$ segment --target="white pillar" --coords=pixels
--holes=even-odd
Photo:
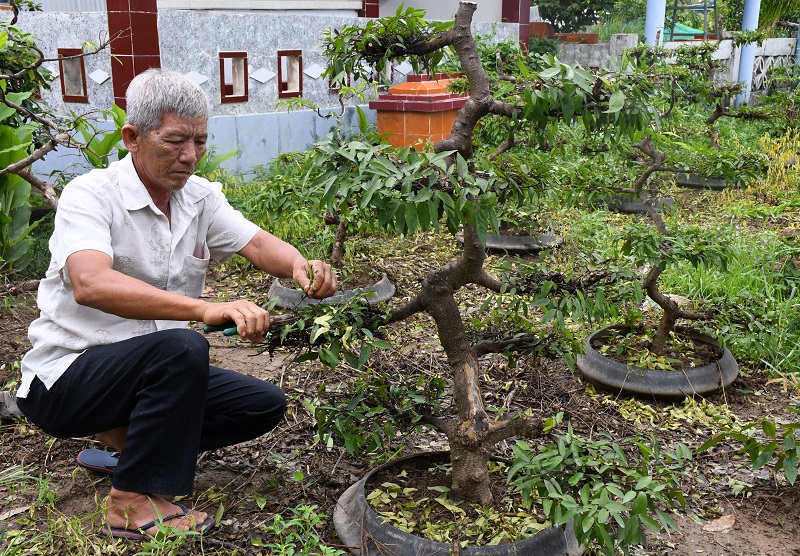
[[[664,25],[666,13],[666,0],[647,0],[645,28],[645,43],[650,46],[662,46],[664,38]]]
[[[735,106],[738,107],[742,103],[747,104],[749,100],[752,84],[754,62],[756,47],[756,42],[741,46],[741,51],[738,75],[737,81],[744,83],[744,91],[736,95]],[[752,31],[758,28],[761,0],[744,0],[744,8],[742,28],[743,31]]]

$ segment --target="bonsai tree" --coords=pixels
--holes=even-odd
[[[747,118],[766,118],[765,110],[755,110],[744,107],[734,111],[727,108],[729,97],[740,90],[742,84],[720,83],[716,78],[720,63],[711,57],[719,45],[710,43],[680,46],[675,52],[677,64],[669,67],[664,61],[671,53],[664,49],[640,46],[626,53],[644,67],[652,68],[649,72],[661,84],[656,102],[669,108],[654,123],[638,141],[626,144],[639,156],[631,156],[641,168],[630,186],[617,188],[617,192],[633,195],[640,201],[652,227],[633,226],[626,230],[623,242],[623,253],[633,256],[637,265],[648,268],[640,288],[662,311],[650,348],[651,353],[660,356],[667,352],[667,344],[678,320],[701,321],[711,319],[712,313],[691,311],[679,305],[675,298],[662,292],[658,280],[668,265],[687,260],[694,266],[709,265],[725,268],[728,249],[695,227],[685,227],[679,230],[669,230],[658,200],[648,185],[658,172],[723,177],[728,183],[735,184],[754,179],[763,167],[764,155],[744,148],[720,149],[719,132],[713,125],[723,116]],[[661,131],[676,103],[700,100],[713,106],[713,113],[704,121],[710,141],[698,143],[691,140],[694,133],[691,122],[680,122],[666,133]]]
[[[388,322],[395,322],[423,312],[433,319],[452,374],[456,416],[427,416],[427,420],[446,435],[450,444],[452,468],[452,495],[457,498],[487,504],[493,499],[489,486],[488,460],[496,443],[513,436],[535,437],[541,434],[541,421],[530,416],[505,416],[496,420],[487,413],[481,392],[479,359],[484,354],[537,347],[542,340],[534,334],[512,334],[501,338],[470,343],[455,294],[466,285],[477,285],[494,294],[506,293],[508,285],[485,271],[485,240],[489,227],[497,224],[496,209],[498,202],[522,194],[522,190],[490,174],[485,160],[474,158],[473,133],[481,119],[490,115],[506,118],[510,127],[504,149],[511,148],[522,133],[541,138],[553,132],[560,122],[581,122],[590,131],[612,137],[639,136],[652,118],[647,102],[648,82],[642,74],[593,74],[580,68],[567,66],[550,56],[544,60],[545,69],[532,73],[524,68],[524,79],[492,83],[481,64],[469,26],[477,4],[462,1],[451,26],[447,28],[425,24],[420,10],[409,9],[391,18],[369,21],[362,27],[346,26],[328,34],[324,48],[329,58],[328,74],[335,82],[350,74],[355,79],[368,79],[374,66],[379,72],[389,61],[409,58],[421,67],[429,67],[442,56],[443,49],[452,49],[460,61],[470,97],[459,112],[449,138],[436,142],[432,153],[423,153],[425,170],[414,170],[383,159],[383,179],[366,181],[341,179],[357,158],[345,143],[328,152],[331,175],[323,175],[326,202],[340,195],[376,212],[381,223],[402,233],[438,226],[441,213],[452,233],[463,227],[463,250],[459,258],[427,274],[410,302],[392,311]],[[364,164],[379,157],[381,152],[364,147],[366,153],[359,161]]]

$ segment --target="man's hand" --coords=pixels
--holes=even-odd
[[[230,302],[208,303],[203,315],[202,321],[207,325],[219,325],[229,321],[234,321],[237,326],[237,333],[241,339],[251,342],[262,342],[269,327],[270,318],[268,311],[249,301],[241,300]]]
[[[309,297],[320,299],[333,295],[337,290],[336,277],[334,272],[330,265],[322,261],[318,260],[307,261],[303,260],[301,264],[296,264],[293,270],[293,279]]]

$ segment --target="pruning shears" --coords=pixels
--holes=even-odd
[[[224,336],[234,336],[238,334],[237,329],[237,324],[233,321],[228,321],[219,325],[208,325],[204,326],[203,331],[206,333],[222,331]],[[270,328],[284,326],[290,324],[299,320],[299,316],[291,314],[281,314],[277,315],[270,315]]]

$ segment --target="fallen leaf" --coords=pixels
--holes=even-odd
[[[702,529],[706,532],[724,532],[732,528],[735,522],[735,517],[732,513],[721,517],[704,525]]]
[[[4,521],[16,515],[26,511],[30,508],[30,504],[26,506],[23,506],[9,510],[1,514],[0,515],[0,521]]]

